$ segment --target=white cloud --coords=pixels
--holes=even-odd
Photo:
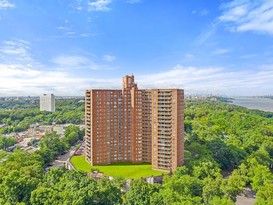
[[[14,39],[16,40],[5,41],[1,42],[0,45],[0,55],[4,56],[2,62],[7,62],[11,61],[14,62],[19,61],[27,64],[31,64],[35,65],[39,64],[33,59],[31,52],[30,43],[27,41],[19,39]]]
[[[104,55],[103,58],[103,60],[108,62],[112,62],[116,60],[116,57],[111,55]]]
[[[92,88],[101,88],[105,87],[112,88],[117,88],[120,83],[117,79],[100,79],[88,77],[78,77],[68,72],[63,71],[51,70],[40,70],[27,67],[21,64],[0,64],[1,75],[0,76],[0,96],[10,96],[15,95],[19,96],[34,95],[39,95],[45,92],[51,92],[57,95],[84,95],[84,90]]]
[[[216,31],[218,24],[218,23],[219,22],[215,21],[211,23],[206,26],[206,27],[197,38],[195,42],[195,43],[200,45],[201,44],[202,44],[213,35]]]
[[[139,3],[143,0],[126,0],[126,2],[132,4]]]
[[[98,34],[94,33],[93,34],[87,33],[78,33],[73,31],[69,31],[64,33],[60,36],[58,36],[56,37],[63,38],[85,38],[90,36],[91,35],[95,36],[96,35]]]
[[[220,49],[216,49],[213,53],[215,55],[220,55],[225,54],[231,52],[231,50],[222,48],[218,48]]]
[[[200,16],[205,16],[209,14],[209,11],[207,9],[203,9],[201,10],[193,10],[192,13],[193,14],[195,15],[196,14]]]
[[[52,92],[61,95],[83,95],[84,90],[90,88],[102,88],[105,86],[112,87],[120,84],[116,79],[99,79],[81,75],[82,71],[86,73],[95,72],[92,70],[107,69],[113,69],[107,65],[103,65],[98,62],[96,56],[86,53],[83,55],[61,55],[52,59],[52,65],[45,66],[35,59],[32,53],[31,45],[29,42],[18,39],[16,40],[0,42],[0,56],[1,60],[0,65],[0,69],[1,73],[0,78],[0,96],[23,95],[38,95],[45,92]],[[76,69],[82,69],[79,73]]]
[[[65,20],[63,25],[55,27],[61,32],[62,32],[62,34],[54,37],[55,38],[80,38],[89,37],[91,34],[89,33],[79,33],[79,30],[74,28],[74,26],[69,20]],[[94,33],[91,35],[96,35],[96,33]]]
[[[105,65],[100,62],[99,61],[95,55],[87,54],[83,55],[62,55],[54,57],[51,61],[52,62],[55,64],[54,67],[58,67],[59,70],[72,70],[81,69],[86,70],[84,69],[91,70],[111,70],[115,68],[111,67],[107,66],[109,65]],[[108,61],[109,60],[114,60],[114,56],[110,56],[109,57]],[[112,59],[110,59],[110,57],[112,57]]]
[[[252,31],[256,32],[269,34],[273,35],[273,1],[269,0],[255,0],[257,1],[249,0],[234,0],[230,2],[223,5],[222,8],[223,14],[218,18],[222,22],[228,23],[231,30],[240,32],[247,31]]]
[[[27,56],[28,54],[29,46],[29,42],[21,40],[17,40],[13,41],[3,41],[1,46],[0,48],[0,52],[4,54],[13,55],[22,56],[20,57]]]
[[[62,55],[54,58],[51,61],[56,64],[59,68],[60,69],[87,69],[94,70],[107,69],[106,66],[101,65],[95,62],[96,57],[92,56],[88,56],[70,55]]]
[[[192,60],[196,58],[193,54],[188,53],[184,55],[184,59],[187,60]]]
[[[6,9],[15,8],[15,4],[11,3],[7,0],[0,0],[0,9]]]
[[[137,82],[139,82],[139,86],[143,88],[183,88],[187,94],[192,93],[217,93],[233,95],[255,95],[273,93],[273,84],[271,83],[273,76],[273,65],[260,66],[259,70],[229,71],[223,68],[213,67],[199,68],[201,67],[185,67],[178,65],[172,69],[168,71],[155,74],[151,74],[140,77],[136,76]]]
[[[111,9],[108,7],[111,2],[111,0],[94,0],[96,1],[88,2],[88,7],[89,5],[88,10],[91,11],[107,11]]]
[[[79,67],[87,65],[89,63],[89,59],[85,57],[81,56],[59,56],[52,59],[53,64],[54,63],[57,64],[62,67]]]
[[[230,71],[220,67],[186,67],[178,65],[172,69],[157,73],[151,73],[144,75],[137,75],[135,76],[140,88],[183,88],[186,94],[193,93],[207,93],[218,94],[216,93],[235,95],[258,95],[273,93],[273,86],[272,82],[273,74],[273,65],[261,65],[258,70]],[[120,89],[121,75],[117,78],[97,78],[93,75],[87,76],[76,75],[69,70],[65,70],[59,71],[55,69],[41,70],[34,68],[30,68],[21,64],[0,64],[1,75],[0,76],[0,96],[7,95],[39,95],[45,92],[52,92],[58,95],[84,95],[84,90],[95,88],[116,89]]]

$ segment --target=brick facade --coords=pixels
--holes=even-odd
[[[174,170],[183,164],[184,142],[184,124],[183,120],[184,114],[184,91],[180,89],[163,89],[139,90],[134,81],[134,76],[124,76],[122,83],[122,90],[108,90],[94,89],[86,91],[85,109],[86,139],[86,160],[92,165],[98,165],[109,164],[117,162],[131,162],[135,163],[146,162],[152,163],[153,169],[166,170]]]

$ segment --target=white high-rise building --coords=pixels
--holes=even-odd
[[[40,96],[40,111],[44,111],[55,112],[55,98],[54,94],[44,94]]]

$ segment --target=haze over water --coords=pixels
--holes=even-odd
[[[252,109],[258,109],[264,111],[268,111],[273,112],[273,100],[271,99],[266,98],[248,97],[237,97],[233,99],[233,104],[241,106]]]

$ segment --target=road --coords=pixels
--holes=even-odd
[[[66,161],[72,156],[73,156],[73,155],[76,150],[76,146],[74,146],[70,148],[66,154],[58,156],[57,159],[56,159],[52,162],[53,166],[49,166],[46,168],[58,168],[64,165],[65,165]]]

